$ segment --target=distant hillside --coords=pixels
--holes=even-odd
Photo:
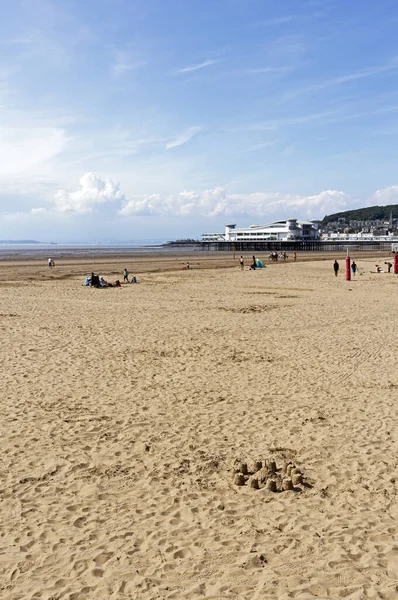
[[[6,239],[4,240],[0,240],[0,244],[40,244],[41,242],[34,240],[10,240]]]
[[[365,221],[370,220],[375,220],[379,219],[389,221],[391,210],[393,218],[398,218],[398,205],[389,205],[385,206],[375,206],[340,212],[325,216],[322,221],[322,227],[341,218],[345,219],[346,221],[355,220]]]

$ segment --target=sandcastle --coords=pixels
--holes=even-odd
[[[271,492],[293,491],[300,491],[305,487],[305,483],[303,474],[299,468],[291,462],[285,462],[279,467],[274,459],[267,459],[263,461],[255,460],[250,469],[247,463],[240,463],[235,469],[234,482],[238,487],[247,486],[255,490],[265,489]]]

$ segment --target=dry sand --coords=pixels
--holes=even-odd
[[[152,273],[154,266],[140,269],[139,284],[104,290],[82,288],[82,273],[92,269],[83,262],[57,266],[53,272],[40,265],[0,265],[1,392],[0,597],[8,600],[171,599],[253,600],[267,598],[398,598],[398,413],[398,373],[396,367],[398,319],[398,280],[394,275],[370,273],[376,261],[366,258],[356,260],[363,274],[350,283],[344,280],[343,261],[339,278],[334,278],[331,261],[273,265],[263,270],[240,272],[237,267],[182,270]],[[236,463],[275,458],[278,467],[290,459],[305,476],[295,491],[273,492],[234,485]],[[100,274],[114,279],[123,263],[108,265],[103,261]],[[232,258],[218,257],[215,262],[228,267]]]

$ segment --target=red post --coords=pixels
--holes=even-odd
[[[349,281],[351,280],[351,263],[350,258],[348,255],[346,258],[346,280]]]
[[[398,253],[395,253],[394,256],[394,274],[398,274]]]

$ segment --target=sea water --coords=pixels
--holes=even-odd
[[[151,243],[94,243],[73,243],[69,244],[41,243],[0,243],[0,259],[15,258],[43,259],[50,257],[56,259],[78,257],[93,257],[103,255],[146,254],[151,253],[185,253],[194,251],[199,248],[194,246],[174,245],[169,245],[165,242]]]

